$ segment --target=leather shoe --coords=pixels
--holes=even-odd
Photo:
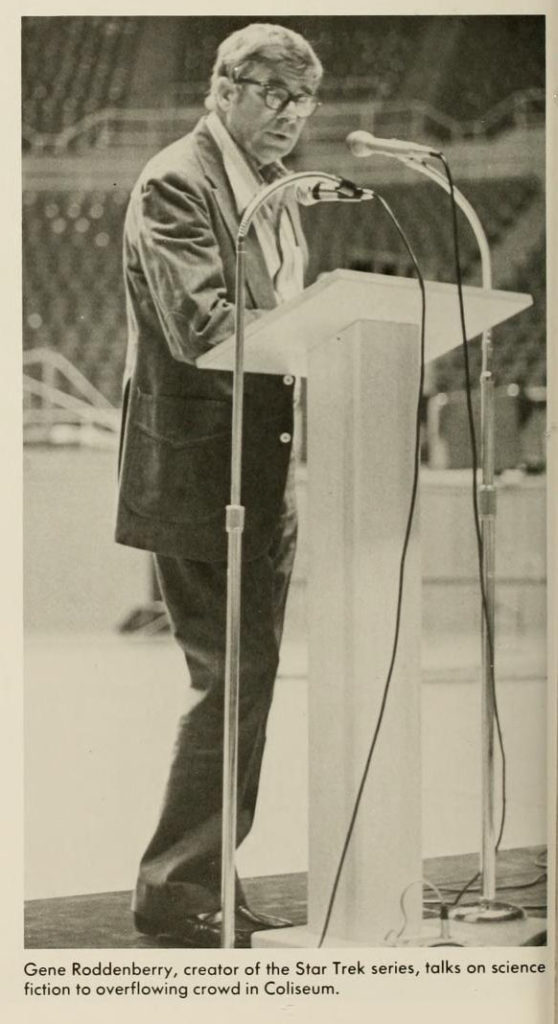
[[[145,935],[167,942],[174,942],[189,948],[221,948],[221,911],[205,913],[193,915],[185,915],[181,918],[179,927],[160,925],[150,920],[140,913],[134,912],[134,923],[137,931]],[[252,932],[264,927],[258,919],[250,923],[237,915],[235,919],[235,948],[246,948],[250,946],[250,939]]]
[[[189,948],[221,948],[221,911],[183,916],[178,927],[167,927],[157,924],[138,912],[134,912],[134,923],[137,931],[151,937],[169,941],[176,941]],[[244,905],[237,905],[235,913],[235,946],[242,948],[250,945],[250,937],[254,931],[290,927],[291,921],[257,912]]]
[[[292,926],[292,922],[286,919],[257,912],[245,905],[239,904],[236,908],[236,920],[243,925],[248,927],[253,931],[258,930],[287,928]]]
[[[186,915],[181,919],[180,928],[166,927],[151,921],[142,914],[134,912],[134,922],[136,930],[145,935],[162,940],[175,941],[185,946],[193,948],[220,948],[220,924],[213,920],[214,915],[209,914]]]

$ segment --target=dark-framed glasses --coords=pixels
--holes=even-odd
[[[292,101],[295,106],[296,113],[299,118],[306,118],[313,114],[320,103],[314,96],[306,93],[294,94],[284,86],[260,81],[247,76],[236,76],[233,71],[233,81],[237,84],[249,84],[257,86],[262,89],[263,99],[267,108],[276,112],[282,112]]]

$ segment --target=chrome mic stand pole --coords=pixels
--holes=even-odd
[[[241,467],[243,412],[244,274],[245,236],[238,232],[235,290],[235,342],[233,384],[231,473],[230,502],[226,509],[226,528],[228,536],[225,675],[224,698],[223,775],[221,894],[221,948],[235,948],[235,892],[236,886],[234,861],[236,842],[238,753],[238,719],[242,539],[245,509],[241,504]]]
[[[482,544],[482,570],[484,599],[481,611],[481,635],[482,677],[481,700],[482,794],[482,846],[480,858],[482,885],[482,895],[478,904],[456,907],[452,912],[452,917],[469,922],[494,922],[511,920],[524,916],[522,908],[495,900],[496,886],[496,845],[494,816],[495,790],[494,732],[496,712],[495,697],[495,546],[496,492],[494,482],[495,419],[492,365],[492,330],[487,328],[481,336],[482,361],[480,381],[481,416],[481,482],[478,488],[479,510]],[[486,234],[475,210],[459,190],[454,186],[455,201],[465,215],[475,235],[480,252],[482,288],[492,289],[492,271],[490,251]],[[433,180],[451,195],[451,187],[446,177],[419,157],[408,156],[401,159],[403,163]]]
[[[238,761],[238,726],[241,602],[242,542],[245,510],[241,503],[244,352],[245,302],[245,239],[253,217],[261,205],[275,192],[304,180],[339,183],[339,178],[322,172],[301,172],[281,178],[262,188],[248,205],[241,219],[237,235],[236,248],[234,365],[233,375],[232,433],[230,503],[226,509],[226,528],[228,536],[227,574],[226,640],[224,697],[223,779],[221,870],[221,948],[235,948],[235,865]]]

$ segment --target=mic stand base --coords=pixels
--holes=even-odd
[[[452,920],[461,921],[468,923],[495,923],[522,919],[526,917],[524,910],[518,906],[488,899],[482,899],[474,904],[462,905],[450,910],[450,916]]]
[[[516,914],[513,920],[492,920],[484,918],[477,922],[451,919],[448,938],[440,936],[440,919],[424,920],[419,934],[402,937],[395,945],[386,941],[385,935],[370,936],[365,939],[353,938],[348,939],[333,935],[326,937],[323,948],[388,948],[407,948],[435,946],[439,944],[464,946],[469,948],[518,947],[532,945],[547,945],[547,922],[545,917],[537,918]],[[318,947],[319,934],[308,929],[307,925],[292,928],[255,932],[251,936],[251,949],[314,949]]]

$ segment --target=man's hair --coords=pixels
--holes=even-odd
[[[223,76],[233,79],[233,72],[249,76],[255,64],[262,62],[276,68],[282,68],[294,74],[307,74],[314,89],[318,88],[323,72],[322,64],[309,43],[299,34],[283,26],[267,23],[252,23],[230,34],[219,46],[212,72],[209,92],[205,101],[206,109],[214,110],[216,105],[215,101],[218,79]]]

